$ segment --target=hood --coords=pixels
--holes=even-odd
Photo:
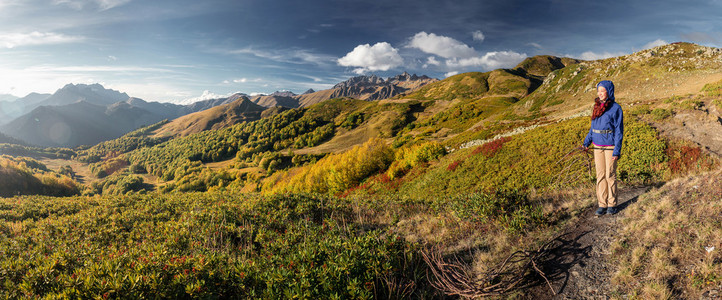
[[[613,81],[606,80],[599,82],[597,85],[597,87],[601,86],[605,88],[607,90],[608,94],[608,99],[613,101],[615,100],[614,91],[614,84],[611,82]]]

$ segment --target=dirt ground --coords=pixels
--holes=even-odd
[[[47,168],[51,170],[58,171],[62,167],[68,165],[70,166],[75,174],[75,178],[79,183],[84,184],[90,184],[98,179],[93,176],[89,169],[88,164],[87,164],[72,160],[43,158],[40,158],[39,161],[46,165]]]
[[[609,299],[614,292],[610,282],[612,271],[609,266],[610,256],[609,248],[620,225],[620,220],[625,217],[625,209],[636,202],[640,195],[648,191],[650,187],[631,187],[620,190],[619,201],[620,212],[614,215],[605,215],[598,217],[594,215],[595,207],[590,208],[581,216],[577,222],[567,227],[557,240],[556,247],[552,249],[551,255],[542,263],[542,269],[557,294],[553,294],[546,282],[539,276],[536,284],[524,293],[526,299]]]

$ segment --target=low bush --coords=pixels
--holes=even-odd
[[[72,175],[63,174],[48,170],[46,166],[40,162],[31,158],[22,157],[0,156],[0,197],[9,197],[19,195],[37,195],[68,196],[77,195],[80,190],[80,185],[72,179]]]
[[[268,193],[289,192],[336,193],[342,192],[351,187],[359,184],[362,180],[387,168],[393,159],[393,151],[384,141],[377,139],[372,139],[360,146],[355,147],[348,151],[340,154],[331,154],[321,159],[314,164],[276,173],[263,181],[263,191]]]
[[[31,197],[0,199],[0,242],[1,298],[111,298],[134,299],[151,297],[181,299],[197,298],[330,299],[361,299],[403,297],[418,298],[424,272],[413,246],[396,235],[366,229],[354,222],[348,205],[332,199],[301,195],[262,197],[202,193],[189,193],[181,196],[177,194],[63,198]],[[409,286],[407,291],[396,290],[397,286]]]
[[[672,114],[671,110],[660,108],[655,108],[655,109],[651,111],[651,116],[652,114],[654,120],[662,120],[672,116]]]
[[[436,160],[446,154],[446,149],[440,144],[436,142],[429,142],[408,147],[403,147],[398,149],[395,154],[395,159],[386,173],[392,180],[401,176],[411,169],[421,164]]]
[[[480,191],[494,189],[543,189],[556,186],[559,177],[570,178],[573,182],[564,182],[565,185],[576,185],[592,182],[594,173],[592,157],[572,150],[580,146],[589,129],[589,118],[577,118],[571,120],[536,128],[517,135],[510,139],[500,139],[472,149],[461,149],[441,158],[438,165],[432,165],[428,170],[411,181],[404,182],[399,188],[399,193],[412,197],[437,197],[457,194],[463,191]],[[621,158],[618,165],[618,174],[625,182],[637,183],[662,180],[668,169],[665,143],[653,128],[643,123],[628,118],[625,122],[625,135]],[[459,162],[452,171],[448,166],[457,161]],[[568,166],[573,161],[575,166]]]

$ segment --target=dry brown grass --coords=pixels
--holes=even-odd
[[[655,299],[680,298],[697,299],[704,292],[720,284],[722,280],[722,169],[711,173],[674,180],[642,196],[638,202],[626,210],[619,239],[612,246],[617,269],[611,280],[626,294]]]
[[[553,238],[565,225],[576,221],[583,210],[588,208],[592,203],[592,190],[587,188],[542,193],[531,191],[530,197],[539,203],[549,223],[532,228],[528,228],[523,232],[510,232],[498,223],[490,220],[477,222],[459,217],[452,211],[447,211],[442,208],[433,209],[429,202],[419,203],[393,199],[384,201],[371,196],[369,200],[360,200],[361,195],[352,196],[351,203],[368,203],[355,208],[355,214],[367,224],[382,224],[390,227],[391,231],[401,234],[407,241],[440,250],[445,257],[459,257],[463,263],[463,267],[471,272],[473,276],[481,276],[490,272],[512,253],[521,250],[533,250]],[[513,297],[512,293],[504,296]]]

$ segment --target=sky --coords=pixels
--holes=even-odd
[[[22,97],[32,92],[51,93],[69,83],[82,84],[97,83],[148,101],[185,103],[243,92],[249,94],[288,90],[301,94],[308,89],[321,90],[354,76],[371,74],[388,77],[407,72],[441,79],[459,73],[513,67],[527,57],[538,55],[564,56],[590,60],[623,55],[672,42],[683,41],[714,47],[722,47],[722,0],[683,1],[490,0],[382,0],[293,1],[249,0],[0,0],[0,101],[7,94]]]

